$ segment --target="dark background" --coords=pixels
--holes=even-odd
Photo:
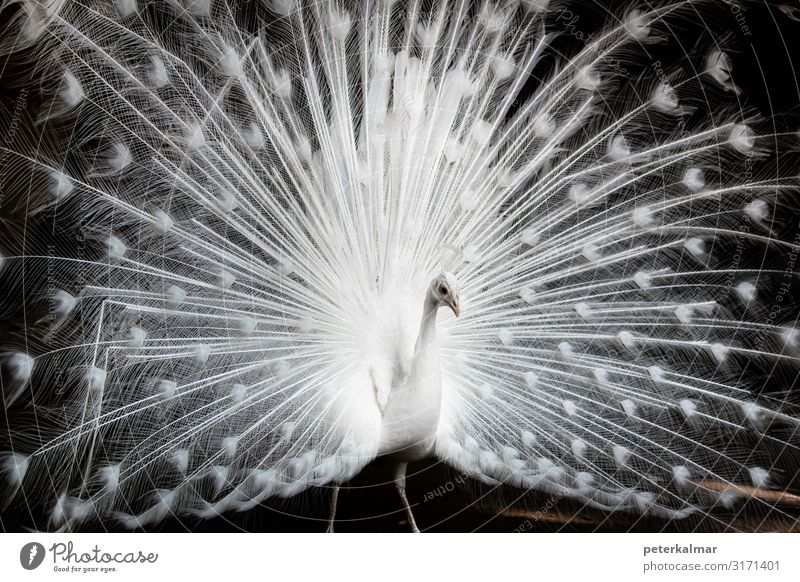
[[[421,531],[553,532],[558,531],[797,531],[800,514],[800,498],[788,499],[773,510],[755,501],[737,504],[734,510],[673,522],[623,513],[605,514],[564,499],[506,488],[491,488],[463,478],[456,471],[431,460],[408,466],[408,495]],[[702,56],[713,41],[722,39],[735,48],[729,51],[734,63],[734,82],[744,90],[744,98],[779,127],[800,129],[800,92],[795,59],[800,59],[800,2],[740,2],[735,5],[718,0],[697,3],[697,18],[681,19],[676,38],[650,47],[653,57],[668,61],[696,51]],[[243,514],[227,514],[217,519],[171,518],[154,527],[153,531],[189,531],[206,532],[229,531],[325,531],[330,490],[317,488],[288,500],[273,500],[256,510]],[[339,498],[336,526],[338,532],[370,531],[379,532],[408,531],[402,507],[386,466],[374,462],[353,481],[343,486]],[[609,20],[625,14],[631,3],[590,1],[560,5],[553,1],[549,17],[549,29],[565,31],[559,10],[567,8],[580,19],[580,30],[590,33]],[[20,88],[33,69],[11,67],[0,61],[0,141],[8,130],[8,124],[20,97]],[[41,516],[30,514],[23,503],[16,501],[0,514],[0,530],[19,531],[46,527]],[[1,314],[0,333],[4,336],[21,332],[20,313],[6,296]],[[567,33],[554,42],[551,59],[572,55],[581,46]],[[637,68],[635,60],[629,67],[633,81],[651,73],[644,64]],[[113,523],[89,523],[84,528],[97,531],[115,527]],[[39,106],[35,91],[26,100],[26,107],[33,111]],[[800,200],[788,200],[786,211],[800,213]],[[0,230],[20,217],[0,216]],[[538,69],[529,83],[529,91],[536,90]],[[554,63],[545,59],[540,67],[543,71]],[[751,34],[743,34],[740,23],[745,22]],[[10,14],[0,13],[0,25]],[[782,386],[780,390],[791,390],[793,386]]]

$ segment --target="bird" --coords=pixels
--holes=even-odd
[[[13,102],[2,113],[2,332],[0,360],[4,414],[0,442],[0,509],[35,512],[41,529],[154,528],[171,516],[200,520],[254,510],[272,498],[291,498],[312,487],[331,491],[328,531],[334,531],[338,490],[376,459],[389,462],[411,531],[420,531],[406,493],[407,464],[432,457],[483,484],[562,496],[594,510],[679,520],[743,507],[783,514],[779,501],[800,489],[796,382],[800,353],[797,319],[797,225],[790,212],[799,187],[798,132],[791,118],[755,103],[752,77],[737,73],[741,36],[709,33],[715,15],[730,15],[729,5],[686,0],[613,6],[598,10],[560,0],[259,0],[2,0],[0,57]]]

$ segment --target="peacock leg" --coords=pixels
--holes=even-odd
[[[336,512],[337,503],[339,491],[340,486],[334,486],[332,491],[328,526],[325,533],[334,533],[334,523]]]
[[[394,481],[404,505],[405,512],[412,531],[415,533],[421,533],[417,526],[405,491],[406,487],[406,473],[407,463],[399,463],[396,468]]]

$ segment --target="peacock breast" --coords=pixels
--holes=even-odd
[[[438,358],[434,357],[427,361],[421,362],[405,381],[393,386],[384,409],[381,424],[381,435],[378,456],[388,455],[409,461],[422,459],[432,455],[441,414],[441,376],[438,364]]]

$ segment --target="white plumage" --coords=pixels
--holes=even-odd
[[[774,257],[793,248],[771,232],[784,193],[798,187],[797,167],[769,165],[791,134],[764,130],[754,115],[732,105],[698,117],[698,94],[736,100],[731,58],[719,47],[670,63],[630,81],[619,68],[670,37],[670,19],[692,8],[689,2],[623,12],[567,59],[554,59],[545,18],[559,9],[546,0],[515,2],[274,1],[245,6],[220,0],[6,1],[18,43],[0,42],[0,51],[17,63],[41,62],[29,84],[40,86],[42,110],[2,150],[14,159],[13,194],[25,199],[26,221],[41,226],[41,242],[2,249],[7,268],[48,274],[38,293],[52,310],[25,332],[38,340],[3,351],[5,406],[29,406],[41,415],[38,428],[8,425],[3,466],[11,493],[42,500],[55,528],[112,519],[130,528],[152,525],[172,514],[206,517],[253,508],[271,496],[293,496],[309,487],[345,483],[377,456],[394,459],[404,501],[405,463],[433,455],[478,480],[555,493],[607,511],[622,510],[676,518],[733,504],[743,485],[786,490],[797,485],[778,457],[796,449],[798,418],[788,401],[762,394],[747,365],[796,367],[798,342],[793,320],[765,316],[760,281],[781,268],[731,262],[725,254],[740,240]]]

